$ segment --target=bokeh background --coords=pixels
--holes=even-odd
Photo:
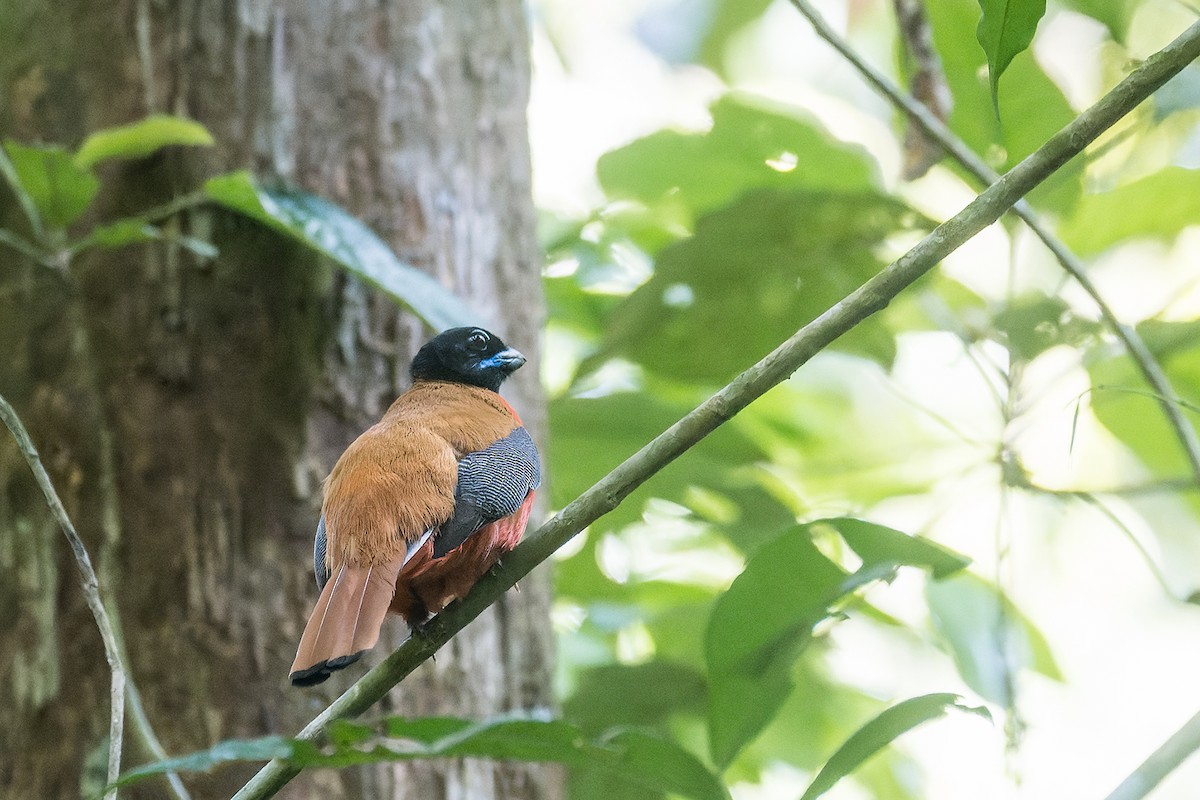
[[[971,557],[974,580],[931,583],[909,572],[865,594],[873,609],[832,625],[800,661],[795,692],[765,733],[734,763],[735,797],[797,797],[821,759],[884,702],[933,691],[956,691],[993,709],[997,723],[957,714],[915,730],[830,797],[1102,797],[1199,707],[1196,591],[1200,562],[1194,484],[1175,435],[1089,300],[1027,229],[1009,219],[984,231],[856,336],[837,343],[574,543],[557,570],[555,620],[568,712],[603,698],[593,684],[650,679],[679,688],[669,664],[699,667],[700,609],[740,571],[745,558],[784,518],[856,515],[930,537]],[[531,127],[536,195],[547,235],[550,314],[544,382],[550,394],[556,497],[567,498],[588,479],[591,460],[613,462],[644,436],[630,434],[631,416],[653,430],[764,352],[799,315],[815,315],[843,292],[827,276],[896,257],[913,240],[904,215],[870,207],[885,198],[936,221],[952,215],[978,191],[950,161],[906,180],[905,122],[788,2],[685,2],[542,3],[537,6]],[[1200,70],[1193,66],[1034,194],[1034,206],[1080,256],[1113,311],[1147,338],[1185,399],[1196,386],[1197,251]],[[999,120],[993,115],[974,2],[924,3],[952,102],[949,126],[999,171],[1015,162],[1193,20],[1195,12],[1176,2],[1050,3],[1032,45],[1000,80]],[[889,1],[814,4],[864,59],[905,87],[915,68]],[[1186,798],[1200,791],[1200,767],[1192,763],[1171,776],[1153,797]],[[681,736],[698,736],[696,719],[677,707],[663,720]],[[563,244],[554,236],[573,225],[580,235]],[[1015,604],[997,615],[996,590]],[[780,218],[796,229],[775,237]],[[798,261],[804,271],[787,302]]]

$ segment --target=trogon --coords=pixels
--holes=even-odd
[[[379,422],[360,435],[339,458],[324,485],[322,511],[315,535],[314,568],[321,594],[304,630],[290,674],[293,685],[316,685],[358,659],[376,643],[383,620],[390,609],[414,627],[462,596],[521,539],[541,476],[539,453],[516,411],[498,394],[499,386],[527,360],[493,334],[476,326],[447,330],[423,345],[411,363],[412,387],[397,398]]]

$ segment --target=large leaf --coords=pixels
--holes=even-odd
[[[78,167],[66,151],[57,147],[26,146],[9,140],[4,143],[14,174],[24,194],[32,203],[41,222],[51,229],[63,230],[81,216],[87,209],[99,188],[99,180],[89,171]]]
[[[973,575],[963,574],[938,583],[929,583],[926,590],[934,627],[948,644],[960,674],[968,685],[983,698],[1009,708],[1014,700],[1014,686],[1018,673],[1023,670],[1033,670],[1055,680],[1062,679],[1048,643],[1041,633],[997,587]]]
[[[709,681],[709,742],[713,761],[723,769],[774,716],[792,690],[793,662],[810,640],[814,626],[829,615],[839,601],[871,581],[890,576],[899,565],[911,563],[946,570],[965,560],[883,527],[845,519],[823,520],[797,527],[760,549],[714,606],[704,643]],[[818,551],[811,538],[815,529],[839,526],[851,531],[864,565],[850,575]]]
[[[920,218],[899,202],[874,194],[763,190],[751,191],[735,202],[698,220],[694,236],[660,252],[654,275],[610,314],[606,352],[630,359],[659,374],[684,383],[719,386],[866,281],[883,266],[877,249],[890,234],[915,225]],[[894,338],[878,318],[871,318],[835,342],[834,348],[864,355],[886,366],[895,355]]]
[[[673,714],[702,709],[706,691],[705,677],[696,669],[670,662],[657,660],[635,665],[609,664],[587,670],[579,676],[576,691],[564,702],[563,717],[589,731],[597,731],[621,725],[660,726]]]
[[[727,800],[728,795],[720,780],[691,755],[671,741],[630,729],[613,730],[591,739],[576,726],[560,721],[508,717],[484,722],[450,718],[407,719],[396,717],[385,719],[381,730],[376,726],[340,721],[331,725],[330,746],[318,749],[309,743],[273,737],[258,740],[222,742],[209,750],[141,767],[126,773],[118,783],[122,785],[161,772],[206,770],[229,761],[258,761],[280,757],[302,767],[337,767],[355,764],[441,757],[465,757],[560,762],[574,770],[602,773],[613,787],[632,786],[702,800]]]
[[[87,137],[74,157],[76,165],[83,169],[89,169],[101,161],[112,159],[131,159],[145,157],[165,147],[174,145],[211,146],[215,140],[202,124],[180,117],[159,114],[150,116],[130,124],[96,131]]]
[[[1046,0],[978,0],[982,13],[975,35],[988,60],[990,84],[996,114],[999,116],[998,83],[1001,76],[1016,55],[1028,48],[1032,41],[1039,21],[1046,11]]]
[[[1060,228],[1060,233],[1068,245],[1081,254],[1094,254],[1132,237],[1173,237],[1188,226],[1200,225],[1200,170],[1168,167],[1149,176],[1106,192],[1083,196],[1073,214]]]
[[[842,778],[850,774],[868,759],[904,733],[924,723],[940,717],[952,709],[978,714],[990,720],[990,715],[985,709],[968,707],[960,703],[961,698],[953,694],[931,694],[905,700],[889,708],[861,727],[830,757],[802,796],[800,800],[814,800],[829,790]]]
[[[761,188],[856,192],[877,190],[879,182],[876,162],[860,147],[836,141],[802,111],[756,99],[726,95],[711,107],[712,128],[704,133],[684,133],[668,130],[660,131],[602,156],[596,169],[604,191],[613,199],[630,198],[652,205],[670,194],[696,215],[726,204],[748,189]]]
[[[966,568],[970,563],[970,559],[927,539],[909,535],[888,527],[853,518],[833,518],[810,523],[811,529],[833,528],[864,562],[872,566],[886,564],[913,566],[928,569],[936,579],[940,579]]]
[[[791,691],[791,665],[817,624],[848,587],[847,573],[820,554],[805,531],[797,530],[784,535],[761,550],[718,601],[710,618],[705,647],[710,683],[709,729],[712,760],[722,769],[771,720]]]
[[[215,202],[255,220],[314,249],[360,279],[375,287],[422,319],[431,329],[440,330],[452,327],[488,323],[480,313],[428,275],[400,261],[385,243],[362,222],[335,204],[299,189],[269,188],[258,185],[248,173],[238,172],[210,179],[204,189]]]

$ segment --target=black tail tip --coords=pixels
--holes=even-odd
[[[359,660],[366,651],[364,650],[347,656],[342,656],[319,663],[311,667],[293,672],[289,676],[291,684],[298,687],[310,687],[321,683],[328,679],[333,672],[344,668]]]

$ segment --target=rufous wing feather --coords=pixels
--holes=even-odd
[[[350,665],[376,644],[382,623],[393,597],[396,579],[405,559],[401,557],[376,566],[353,566],[346,564],[339,566],[326,584],[304,630],[290,674],[292,685],[308,686],[323,682],[332,672]]]

